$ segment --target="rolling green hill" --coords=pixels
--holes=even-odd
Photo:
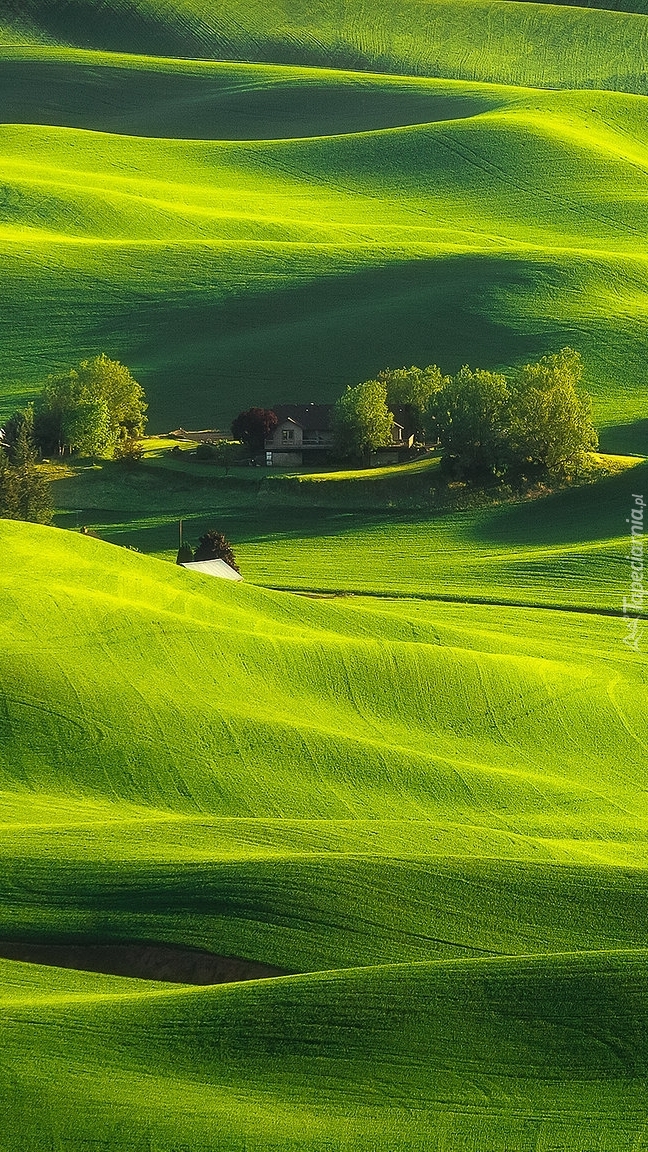
[[[24,1],[4,11],[5,42],[0,49],[1,138],[0,247],[5,288],[0,337],[6,350],[0,398],[3,413],[28,397],[45,374],[103,349],[133,366],[151,397],[151,426],[227,423],[242,404],[333,398],[344,387],[388,365],[436,361],[449,371],[466,361],[504,367],[572,342],[587,360],[599,424],[613,429],[607,446],[642,451],[645,343],[646,16],[636,13],[503,1],[364,3],[319,3],[298,11],[287,2],[211,5],[199,2],[49,3]]]
[[[604,1149],[640,1147],[645,1099],[646,820],[644,795],[646,658],[623,647],[620,619],[574,613],[384,601],[312,601],[245,585],[232,587],[77,535],[2,523],[2,890],[0,940],[152,941],[187,944],[270,963],[301,975],[203,991],[3,963],[3,1093],[11,1104],[0,1147],[83,1147],[90,1138],[116,1149],[223,1148],[357,1149],[536,1148],[540,1140],[578,1152],[593,1121]]]
[[[300,7],[291,0],[228,0],[218,5],[202,0],[19,0],[10,7],[47,39],[80,48],[140,54],[302,65],[521,84],[537,87],[607,88],[646,92],[647,28],[642,14],[500,0],[461,0],[395,0],[387,5],[379,0],[316,0]],[[2,22],[16,40],[15,22],[7,11]]]
[[[389,509],[363,513],[337,510],[332,500],[326,510],[308,510],[309,493],[295,506],[268,508],[264,517],[249,520],[234,508],[217,516],[236,542],[236,554],[248,578],[277,587],[465,598],[512,604],[542,605],[619,610],[628,591],[629,575],[627,515],[633,504],[632,492],[645,491],[646,464],[578,490],[566,490],[541,499],[458,511]],[[130,538],[121,528],[111,537],[122,543]],[[196,514],[196,527],[208,521],[203,510]],[[146,522],[138,542],[146,548]],[[104,530],[110,539],[111,527],[106,523]]]
[[[17,47],[1,51],[0,94],[5,122],[58,125],[141,136],[176,138],[231,139],[289,138],[352,133],[460,117],[498,106],[498,91],[486,85],[465,90],[462,85],[430,86],[415,78],[384,77],[328,69],[272,65],[229,64],[133,56],[77,50],[32,50]]]
[[[305,397],[331,399],[349,382],[364,378],[388,363],[437,361],[450,370],[466,361],[507,365],[569,342],[580,348],[589,366],[599,424],[628,426],[646,414],[642,370],[646,332],[644,274],[646,115],[643,98],[607,93],[547,93],[493,86],[328,77],[329,94],[381,92],[387,102],[373,110],[388,120],[439,115],[430,123],[310,138],[238,141],[163,140],[27,125],[0,128],[5,297],[0,330],[15,383],[6,385],[6,408],[46,373],[100,347],[132,364],[150,392],[152,426],[228,419],[239,406]],[[262,82],[282,89],[275,130],[285,132],[286,73],[264,70]],[[261,104],[260,136],[273,135],[273,113]],[[330,108],[315,101],[311,115],[330,119]],[[226,89],[233,71],[226,65],[219,81]],[[362,117],[362,99],[352,115]]]
[[[0,1152],[602,1152],[647,1149],[646,649],[625,647],[621,602],[629,590],[627,517],[633,492],[644,492],[645,463],[593,485],[530,502],[443,512],[434,506],[426,464],[402,482],[412,506],[353,510],[353,501],[282,499],[252,476],[214,482],[171,460],[134,469],[89,467],[58,482],[61,523],[84,517],[110,539],[169,556],[171,518],[184,515],[188,535],[216,525],[230,535],[247,581],[235,587],[82,535],[0,520],[0,1006]],[[242,406],[297,400],[326,401],[390,364],[514,366],[570,343],[582,353],[607,451],[646,452],[648,19],[639,0],[606,8],[496,0],[264,0],[8,0],[0,5],[0,262],[2,269],[0,417],[33,396],[43,376],[103,350],[128,364],[147,390],[151,428],[224,426]],[[16,948],[37,944],[190,948],[267,965],[290,975],[203,988],[19,962]],[[361,593],[328,598],[281,593],[270,586]]]
[[[129,473],[115,463],[75,470],[54,484],[58,524],[69,529],[87,524],[105,540],[175,561],[179,518],[183,519],[187,539],[195,546],[202,533],[215,527],[228,535],[247,580],[279,588],[441,597],[505,603],[619,611],[630,586],[628,519],[636,492],[646,492],[646,461],[589,484],[529,500],[476,500],[466,489],[456,489],[454,505],[434,487],[437,460],[357,474],[351,479],[334,473],[286,480],[244,467],[228,477],[211,465],[186,464],[167,457]]]
[[[388,966],[206,990],[162,988],[144,992],[131,981],[58,973],[45,979],[18,965],[0,965],[4,1029],[10,1045],[2,1067],[6,1084],[19,1068],[23,1087],[17,1109],[5,1117],[5,1134],[28,1152],[42,1149],[41,1110],[48,1107],[50,1139],[63,1148],[98,1146],[128,1150],[190,1148],[192,1152],[214,1149],[260,1152],[290,1149],[367,1152],[398,1147],[414,1151],[512,1147],[529,1152],[548,1143],[570,1152],[592,1149],[642,1148],[646,1097],[646,951],[536,959]],[[70,1099],[76,1091],[83,1105],[70,1112]]]

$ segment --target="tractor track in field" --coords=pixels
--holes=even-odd
[[[410,600],[417,601],[428,601],[455,604],[468,604],[481,606],[508,607],[613,617],[624,619],[626,615],[622,608],[609,608],[586,605],[581,606],[555,603],[543,603],[510,599],[430,593],[402,592],[378,592],[359,589],[312,589],[270,585],[259,585],[270,590],[320,599],[331,599],[349,597],[360,597],[394,601]],[[636,613],[642,619],[648,619],[648,613]]]

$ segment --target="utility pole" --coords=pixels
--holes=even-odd
[[[183,521],[181,518],[179,521],[179,548],[181,549],[183,545]]]

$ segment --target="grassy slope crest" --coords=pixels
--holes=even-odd
[[[244,5],[234,0],[214,8],[200,0],[161,4],[155,0],[139,0],[99,4],[94,0],[79,0],[74,4],[22,0],[20,9],[28,27],[38,27],[40,36],[76,47],[143,54],[271,62],[481,80],[545,87],[620,88],[645,91],[646,26],[641,14],[501,0],[497,3],[475,0],[457,6],[449,0],[399,0],[388,5],[380,2],[320,0],[299,11],[289,0],[253,1]],[[12,40],[16,39],[15,24],[5,22]]]
[[[406,86],[392,78],[327,78],[322,106],[315,101],[313,115],[326,120],[350,90],[360,96],[353,115],[364,118],[368,93],[382,94],[381,115],[391,118],[433,117],[426,123],[372,130],[294,140],[166,141],[51,127],[4,126],[0,141],[7,182],[2,212],[6,294],[3,330],[9,364],[32,379],[101,345],[134,365],[150,391],[153,424],[229,419],[240,402],[292,400],[307,386],[329,400],[345,385],[389,363],[437,360],[450,370],[466,360],[507,364],[570,341],[582,349],[590,365],[599,423],[610,425],[635,422],[645,412],[641,370],[645,341],[644,244],[645,224],[646,116],[643,98],[615,94],[539,93],[521,89],[423,80]],[[277,118],[267,104],[256,127],[262,137],[286,130],[286,75],[251,69],[254,84],[282,93]],[[214,93],[242,83],[245,74],[227,67],[214,73]],[[5,385],[5,405],[14,405],[21,386]],[[35,314],[48,316],[40,339],[33,335]],[[181,367],[185,389],[176,388]]]
[[[81,536],[5,522],[1,526],[6,613],[2,622],[2,827],[0,937],[63,940],[156,940],[197,945],[317,975],[194,991],[1,962],[6,1044],[2,1073],[11,1105],[3,1136],[7,1150],[20,1130],[24,1148],[62,1139],[64,1123],[74,1149],[90,1138],[138,1151],[150,1138],[165,1152],[182,1140],[201,1152],[217,1134],[225,1147],[313,1149],[319,1140],[347,1149],[468,1147],[476,1140],[496,1149],[550,1138],[577,1152],[593,1110],[610,1149],[640,1139],[644,1089],[645,878],[645,658],[622,648],[616,620],[570,614],[426,604],[309,601],[245,585],[231,587]],[[79,1093],[78,1066],[85,1085],[70,1133],[69,1100]]]

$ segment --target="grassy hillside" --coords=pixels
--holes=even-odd
[[[203,532],[214,527],[228,534],[247,579],[263,584],[287,588],[443,596],[519,603],[619,610],[630,583],[626,516],[634,503],[633,492],[645,492],[647,467],[644,461],[592,484],[527,501],[480,502],[460,488],[440,499],[435,483],[435,459],[397,469],[376,470],[347,479],[335,473],[283,481],[258,469],[243,468],[224,478],[221,469],[167,458],[128,472],[116,464],[75,469],[54,484],[58,523],[67,528],[89,525],[104,539],[174,561],[178,537],[178,519],[183,518],[187,538],[195,545]]]
[[[265,1152],[288,1148],[314,1152],[331,1148],[357,1152],[398,1147],[424,1152],[432,1150],[512,1147],[528,1152],[551,1141],[566,1152],[582,1152],[583,1147],[641,1148],[646,1101],[646,952],[554,957],[550,968],[541,960],[460,962],[376,968],[211,990],[166,989],[144,992],[127,981],[65,974],[45,980],[18,965],[2,965],[3,1014],[9,1043],[4,1075],[8,1079],[20,1068],[23,1092],[5,1127],[5,1137],[31,1152],[43,1146],[34,1097],[48,1104],[50,1138],[78,1149],[92,1142],[128,1150],[190,1148],[195,1152],[221,1148]],[[84,1104],[70,1115],[69,1100],[76,1090]],[[72,1005],[77,1027],[66,1027]],[[73,1072],[62,1076],[62,1057]],[[590,1143],[594,1116],[596,1143]]]
[[[647,11],[645,0],[582,0],[582,2],[575,6],[590,9],[603,9],[615,12],[622,12],[646,15]],[[558,0],[559,3],[566,3],[572,6],[572,0]],[[538,0],[538,2],[543,3],[549,2],[549,0]]]
[[[59,1146],[64,1137],[75,1152],[90,1138],[117,1149],[176,1148],[270,1148],[411,1149],[536,1147],[539,1139],[582,1152],[583,1131],[594,1119],[606,1149],[626,1149],[642,1138],[646,916],[644,765],[646,658],[623,647],[620,620],[600,616],[407,602],[316,601],[213,581],[81,536],[2,523],[2,823],[0,939],[145,940],[190,944],[308,974],[223,988],[191,990],[2,962],[6,1118],[0,1148]]]
[[[226,420],[244,403],[334,397],[343,386],[392,363],[437,361],[450,370],[465,361],[506,365],[570,342],[585,354],[599,424],[629,425],[646,415],[642,371],[646,331],[644,279],[646,116],[643,98],[611,94],[554,93],[429,81],[408,87],[384,79],[365,79],[356,88],[365,95],[372,84],[388,101],[374,110],[393,120],[400,100],[402,117],[440,115],[431,123],[298,140],[204,141],[142,139],[51,127],[7,126],[0,130],[4,178],[3,227],[5,302],[0,330],[15,383],[6,385],[6,408],[44,373],[101,347],[132,364],[150,392],[152,426]],[[347,79],[329,79],[338,100],[354,85]],[[272,113],[265,109],[258,128],[262,137],[272,133]],[[285,104],[274,127],[285,133]],[[629,447],[642,450],[638,434]]]
[[[330,507],[327,512],[278,508],[263,525],[247,524],[231,510],[230,517],[218,517],[240,541],[235,552],[248,578],[277,587],[342,590],[484,599],[497,602],[620,609],[630,581],[626,517],[633,504],[632,493],[645,490],[646,464],[577,490],[566,490],[541,499],[458,511],[390,509],[360,515]]]
[[[236,139],[318,136],[358,132],[464,116],[497,106],[498,92],[486,85],[465,91],[461,85],[431,86],[415,78],[402,78],[295,66],[231,64],[73,50],[11,48],[0,49],[0,89],[4,122],[59,125],[132,135],[177,138]]]
[[[46,37],[66,45],[119,52],[315,66],[565,88],[607,88],[646,92],[647,29],[643,15],[504,0],[465,0],[459,6],[451,0],[394,0],[388,4],[377,0],[317,0],[301,8],[289,0],[229,0],[216,6],[206,0],[74,0],[20,0],[11,6]],[[15,39],[14,24],[7,15],[3,21]]]

